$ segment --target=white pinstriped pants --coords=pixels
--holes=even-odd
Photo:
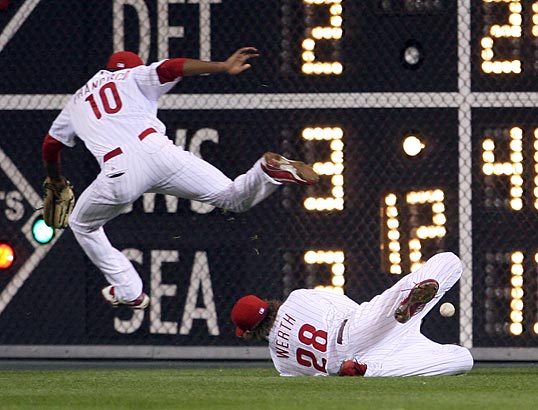
[[[365,376],[425,376],[458,374],[470,371],[473,365],[473,359],[468,349],[455,345],[442,345],[430,340],[420,333],[421,321],[443,296],[461,277],[462,267],[460,259],[452,253],[446,252],[433,256],[418,270],[404,277],[394,285],[368,302],[361,303],[359,309],[350,319],[344,331],[344,341],[349,341],[338,349],[342,360],[353,358],[368,365],[368,369]],[[399,304],[408,294],[410,289],[417,283],[427,279],[436,279],[439,284],[439,290],[435,298],[426,305],[423,310],[403,325],[394,319],[394,313]]]
[[[236,212],[246,211],[273,193],[280,184],[265,174],[261,168],[258,160],[250,170],[232,181],[214,166],[175,145],[165,136],[158,134],[152,134],[123,153],[104,163],[101,172],[93,182],[80,196],[70,218],[69,224],[78,242],[89,258],[102,272],[109,283],[115,287],[115,294],[121,301],[130,301],[135,299],[141,294],[143,286],[141,279],[130,261],[118,250],[111,245],[102,226],[121,213],[145,192],[155,192],[199,201]],[[111,177],[123,172],[121,176]]]

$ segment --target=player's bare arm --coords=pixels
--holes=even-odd
[[[243,47],[234,52],[226,61],[222,62],[205,61],[193,59],[185,59],[183,66],[183,77],[205,74],[209,74],[226,73],[232,75],[237,75],[250,68],[251,68],[251,64],[247,62],[252,58],[256,58],[260,55],[257,49],[253,47]]]

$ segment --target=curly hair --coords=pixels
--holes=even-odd
[[[267,300],[268,307],[267,310],[267,314],[261,322],[253,329],[249,333],[249,338],[251,338],[260,341],[266,341],[269,333],[274,325],[275,319],[282,302],[277,300]]]

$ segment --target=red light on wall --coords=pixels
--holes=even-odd
[[[0,10],[6,10],[8,8],[9,2],[11,0],[0,0]]]
[[[0,243],[0,269],[6,269],[8,268],[13,264],[15,257],[14,251],[12,247],[8,244],[4,243]]]

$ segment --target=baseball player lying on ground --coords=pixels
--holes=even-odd
[[[275,153],[267,152],[244,174],[232,181],[214,166],[177,146],[166,136],[165,125],[157,118],[158,98],[171,90],[182,78],[195,75],[225,73],[235,76],[250,68],[249,60],[258,56],[258,49],[247,47],[238,50],[222,63],[183,58],[176,58],[160,61],[146,66],[136,54],[129,52],[120,52],[112,54],[105,69],[99,71],[75,93],[53,123],[43,143],[43,158],[48,177],[46,181],[48,196],[46,207],[58,207],[57,212],[47,210],[47,222],[62,228],[73,204],[72,196],[61,194],[70,186],[60,170],[60,151],[64,146],[73,147],[77,135],[101,165],[101,172],[76,202],[68,223],[78,242],[89,258],[103,273],[110,284],[102,290],[103,298],[113,306],[126,305],[134,309],[145,309],[151,300],[143,291],[142,280],[129,260],[109,242],[103,228],[106,223],[120,214],[144,193],[151,192],[172,195],[182,198],[199,201],[235,212],[245,211],[269,196],[281,183],[312,184],[318,182],[318,176],[311,167],[299,161],[289,160]]]
[[[282,376],[298,376],[302,375],[319,376],[337,375],[342,376],[430,376],[464,374],[473,368],[473,359],[468,349],[455,345],[444,345],[433,342],[420,333],[421,321],[443,296],[461,277],[462,267],[460,259],[451,252],[436,254],[416,271],[405,276],[391,287],[370,301],[359,304],[345,296],[321,290],[303,289],[293,291],[283,303],[275,300],[264,300],[252,295],[245,296],[238,300],[232,310],[232,320],[236,326],[236,336],[268,341],[273,364]]]

